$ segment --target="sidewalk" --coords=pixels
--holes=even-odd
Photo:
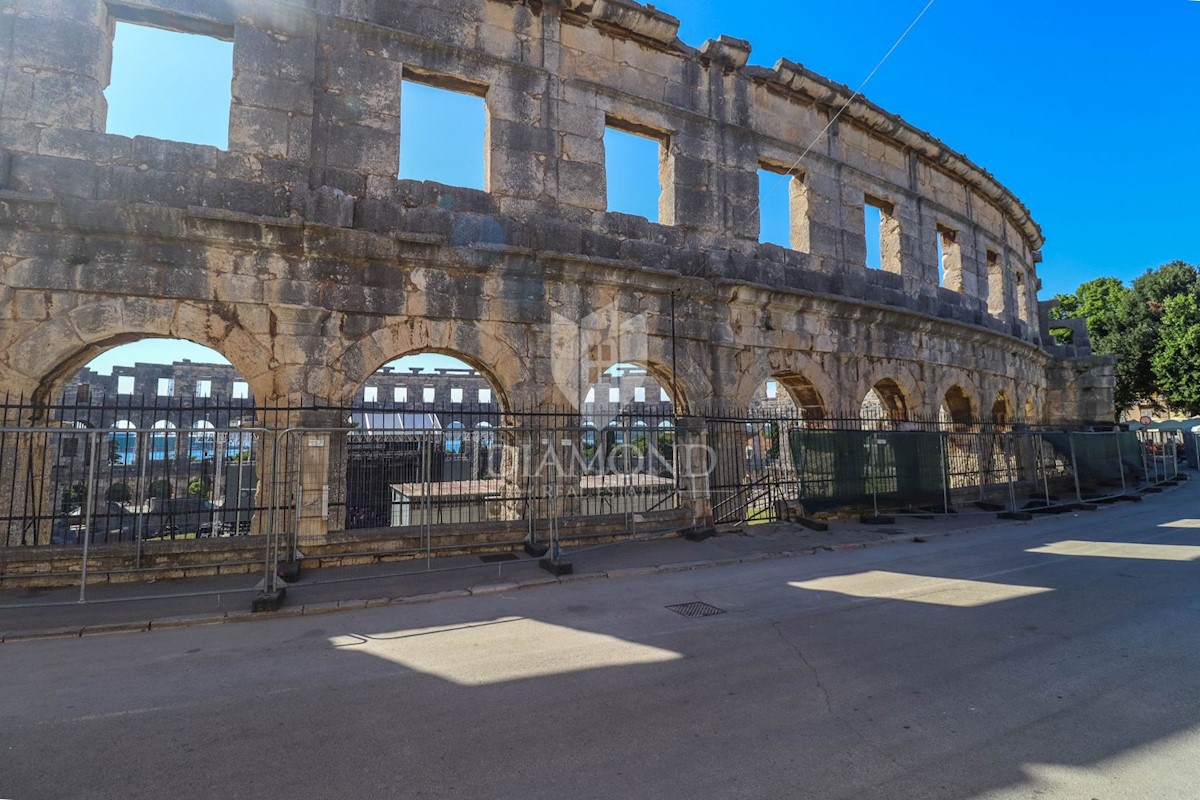
[[[563,560],[571,562],[575,574],[556,578],[540,567],[537,560],[518,550],[513,559],[485,564],[479,555],[307,571],[287,591],[286,600],[279,612],[251,614],[250,609],[261,575],[239,575],[138,583],[88,586],[86,603],[78,603],[79,588],[0,590],[0,642],[137,631],[315,614],[394,603],[413,603],[583,581],[699,569],[846,549],[856,549],[998,528],[1013,528],[1027,523],[998,521],[994,513],[972,511],[934,518],[898,517],[894,526],[867,525],[854,521],[831,522],[827,532],[816,532],[790,522],[752,525],[696,543],[675,536],[648,541],[623,542],[588,548],[564,548]]]

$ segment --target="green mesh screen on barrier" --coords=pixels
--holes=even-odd
[[[1125,473],[1127,488],[1134,488],[1144,482],[1146,477],[1145,465],[1142,456],[1142,448],[1141,443],[1136,433],[1131,431],[1126,431],[1116,434],[1122,466]]]
[[[1075,469],[1081,493],[1084,497],[1109,495],[1121,490],[1122,483],[1122,471],[1123,467],[1121,455],[1118,451],[1119,443],[1118,437],[1111,433],[1090,433],[1075,432],[1068,434],[1070,445],[1073,449],[1075,460]]]
[[[870,507],[877,502],[881,508],[901,508],[942,505],[945,501],[948,464],[942,433],[797,430],[791,432],[790,441],[798,478],[800,501],[808,512]]]

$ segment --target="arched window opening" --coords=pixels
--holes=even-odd
[[[134,464],[137,459],[137,451],[138,437],[135,424],[128,420],[118,420],[111,426],[111,430],[108,436],[108,450],[107,461],[110,466],[126,466]]]
[[[991,418],[993,423],[997,425],[1004,425],[1009,424],[1012,420],[1012,410],[1010,401],[1006,393],[1002,392],[996,397],[991,410]]]
[[[888,424],[900,423],[909,420],[909,411],[907,399],[898,382],[893,379],[884,379],[875,384],[865,397],[860,408],[860,414],[864,422],[870,427],[882,427]]]
[[[951,424],[957,427],[967,426],[975,422],[975,413],[972,402],[969,396],[961,386],[955,385],[948,390],[944,398],[942,408],[943,424]]]
[[[150,461],[166,461],[173,460],[176,455],[176,424],[166,420],[159,420],[153,423],[150,437],[149,452]]]
[[[189,437],[189,457],[192,462],[199,462],[214,458],[216,454],[216,426],[208,420],[198,420],[193,424],[191,433]]]
[[[93,529],[90,536],[95,543],[154,539],[160,537],[191,538],[251,533],[254,516],[264,510],[257,505],[257,440],[251,429],[257,426],[255,405],[242,375],[218,352],[187,340],[149,338],[112,346],[98,353],[64,383],[57,396],[61,418],[69,414],[75,425],[105,430],[93,473],[86,446],[61,455],[52,479],[65,486],[91,482]],[[51,541],[78,544],[71,521],[54,519]],[[78,360],[68,359],[58,371],[63,373]]]
[[[360,386],[346,415],[351,427],[346,440],[346,490],[343,510],[335,499],[330,506],[331,520],[343,519],[347,529],[453,524],[499,518],[505,505],[496,499],[514,487],[505,485],[502,474],[506,411],[501,402],[504,387],[496,385],[480,368],[453,354],[426,352],[402,356],[383,365]]]

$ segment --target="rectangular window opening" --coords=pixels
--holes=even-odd
[[[795,176],[785,171],[761,168],[758,170],[759,192],[758,200],[760,225],[759,236],[760,243],[767,243],[789,248],[793,247],[792,224],[792,204],[793,184],[797,180]]]
[[[866,241],[866,266],[870,269],[882,269],[883,264],[882,257],[882,228],[885,216],[882,208],[868,201],[864,205],[864,225]]]
[[[958,231],[945,225],[937,225],[935,235],[937,250],[939,285],[951,290],[959,292],[963,292],[963,271],[962,252]]]
[[[393,400],[397,403],[404,403],[408,401],[408,391],[407,387],[395,387],[393,393]]]
[[[435,402],[436,396],[436,389],[433,387],[423,387],[423,403],[431,403]]]
[[[212,394],[212,380],[199,380],[196,382],[195,393],[195,397],[200,398],[209,398]]]
[[[130,395],[134,394],[135,388],[135,380],[134,376],[129,376],[124,375],[118,376],[117,383],[117,393],[120,395]]]
[[[157,396],[162,397],[171,397],[174,395],[175,387],[174,379],[170,378],[159,378],[157,381]]]
[[[1005,291],[1003,269],[998,252],[989,248],[986,252],[987,274],[987,297],[989,313],[997,318],[1003,316],[1006,305],[1004,295]]]
[[[109,84],[105,91],[108,108],[105,132],[129,137],[142,136],[227,149],[233,73],[232,31],[220,31],[222,38],[212,35],[216,30],[196,33],[159,27],[176,21],[167,16],[164,20],[151,19],[147,25],[117,20],[115,25]]]
[[[609,390],[609,403],[620,403],[620,391],[619,387],[611,387]]]
[[[60,455],[64,458],[75,458],[79,452],[78,439],[75,437],[64,437],[61,444]]]
[[[442,183],[448,185],[487,191],[488,116],[483,88],[469,87],[474,91],[467,93],[467,84],[447,79],[440,80],[454,88],[446,88],[430,84],[440,79],[428,78],[430,82],[407,79],[402,82],[401,99],[399,178]]]
[[[492,401],[492,389],[478,389],[478,402],[481,404],[490,404]]]
[[[778,396],[778,385],[776,381],[768,381],[766,385],[766,396],[768,400],[775,400]]]
[[[374,386],[364,387],[364,393],[363,400],[367,403],[373,403],[378,402],[378,387]]]
[[[945,286],[946,265],[945,264],[945,236],[939,229],[936,240],[938,279],[939,285]]]
[[[249,386],[247,382],[241,381],[234,381],[232,384],[232,390],[231,397],[235,400],[240,400],[249,399]]]
[[[634,402],[640,403],[644,403],[646,400],[646,391],[645,387],[638,386],[634,390]]]
[[[463,401],[463,389],[452,387],[450,391],[451,404],[461,404]]]
[[[900,224],[892,202],[868,195],[864,195],[864,229],[866,245],[866,267],[873,269],[878,269],[898,274],[902,272],[901,253],[901,237]]]
[[[662,222],[661,208],[664,189],[662,175],[668,147],[666,139],[645,129],[632,130],[637,126],[624,125],[615,126],[610,122],[605,130],[604,139],[606,178],[607,210],[644,217],[652,222]]]
[[[1014,277],[1018,317],[1022,321],[1029,322],[1029,298],[1024,273],[1021,271],[1017,271]]]

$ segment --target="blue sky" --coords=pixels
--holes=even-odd
[[[1142,0],[1136,3],[1024,0],[984,3],[971,0],[936,0],[925,17],[864,90],[867,97],[946,142],[993,173],[1028,205],[1047,233],[1042,299],[1099,276],[1132,279],[1147,269],[1177,258],[1200,263],[1200,246],[1192,200],[1200,181],[1200,3],[1189,0]],[[656,0],[655,6],[682,19],[681,39],[694,46],[723,33],[752,41],[751,63],[770,66],[783,56],[856,88],[921,9],[927,0]],[[172,37],[155,30],[119,25],[110,99],[109,131],[226,145],[230,44],[199,37]],[[406,126],[402,132],[401,175],[481,187],[483,163],[422,156],[436,145],[481,153],[481,104],[477,98],[454,96],[451,104],[431,102],[426,88],[406,83],[402,97],[409,121],[429,114],[455,123],[439,126],[436,140]],[[610,207],[656,216],[655,203],[646,201],[658,183],[654,142],[615,136],[611,158],[622,185],[610,191]],[[769,195],[767,205],[786,202],[785,189]],[[786,242],[786,231],[776,227],[767,238]]]

